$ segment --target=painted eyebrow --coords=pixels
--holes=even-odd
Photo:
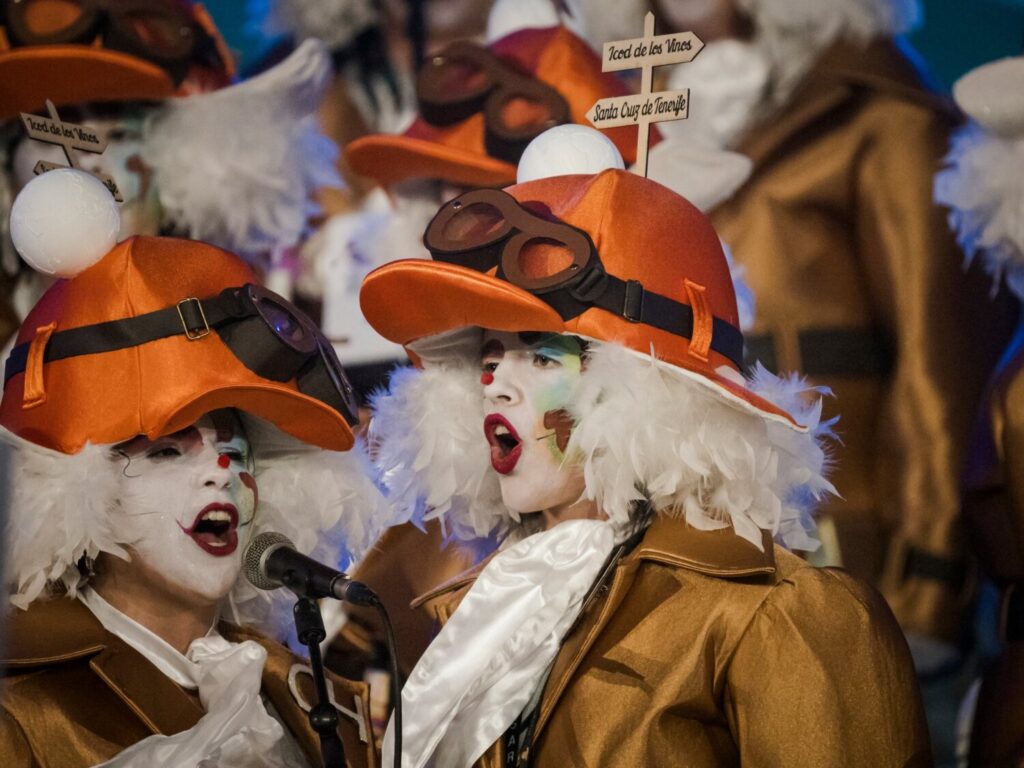
[[[482,358],[492,355],[504,355],[505,351],[503,343],[496,339],[491,339],[483,345],[479,356]]]

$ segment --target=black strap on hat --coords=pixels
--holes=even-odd
[[[190,341],[202,338],[218,327],[257,314],[253,306],[241,300],[236,291],[225,291],[215,297],[201,300],[194,297],[184,299],[174,306],[133,317],[124,318],[53,333],[45,347],[44,364],[80,355],[103,353],[132,347],[176,335],[185,335]],[[31,341],[14,346],[5,364],[4,383],[25,370]]]
[[[674,335],[692,339],[694,330],[694,312],[692,307],[646,288],[638,280],[623,280],[599,268],[590,270],[580,283],[565,291],[547,293],[540,296],[565,319],[577,316],[591,306],[596,306],[634,323],[642,323]],[[744,338],[741,330],[718,317],[713,317],[710,349],[725,357],[739,367],[743,360]]]

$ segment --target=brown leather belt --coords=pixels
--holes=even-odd
[[[887,375],[893,368],[892,346],[880,330],[872,328],[817,328],[798,331],[797,337],[800,359],[799,372],[811,377],[847,376],[854,377],[875,377]],[[775,338],[773,334],[749,334],[745,336],[744,367],[749,372],[757,361],[776,374],[779,369]]]

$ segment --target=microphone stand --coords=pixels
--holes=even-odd
[[[320,644],[327,636],[318,604],[314,600],[307,597],[300,597],[295,604],[293,611],[298,638],[307,648],[316,689],[317,701],[308,713],[309,724],[319,736],[322,756],[325,768],[345,768],[346,762],[344,748],[337,731],[339,720],[338,713],[329,698],[320,649]]]

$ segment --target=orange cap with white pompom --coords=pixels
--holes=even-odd
[[[77,453],[86,443],[114,444],[141,434],[153,438],[185,428],[206,413],[223,408],[236,408],[266,420],[301,441],[332,450],[348,450],[353,444],[354,398],[334,353],[310,320],[283,299],[255,285],[254,275],[239,257],[204,243],[176,238],[135,237],[97,254],[117,214],[116,204],[101,183],[78,171],[51,171],[28,184],[12,208],[12,233],[25,258],[41,271],[61,276],[26,317],[6,365],[0,424],[20,437],[63,453]],[[59,198],[66,204],[59,208],[46,202]]]
[[[552,332],[617,343],[640,354],[649,354],[729,401],[764,418],[803,429],[789,413],[746,387],[740,368],[743,347],[732,277],[718,237],[707,217],[679,195],[612,162],[610,168],[594,173],[591,164],[606,152],[600,137],[581,155],[589,174],[542,176],[543,157],[559,158],[558,146],[565,140],[582,147],[582,136],[560,134],[554,129],[534,140],[542,146],[525,150],[524,158],[542,158],[519,171],[525,182],[500,190],[474,190],[444,204],[423,237],[435,260],[410,259],[387,264],[366,276],[359,298],[369,323],[386,339],[408,346],[419,340],[468,326],[514,332]]]

